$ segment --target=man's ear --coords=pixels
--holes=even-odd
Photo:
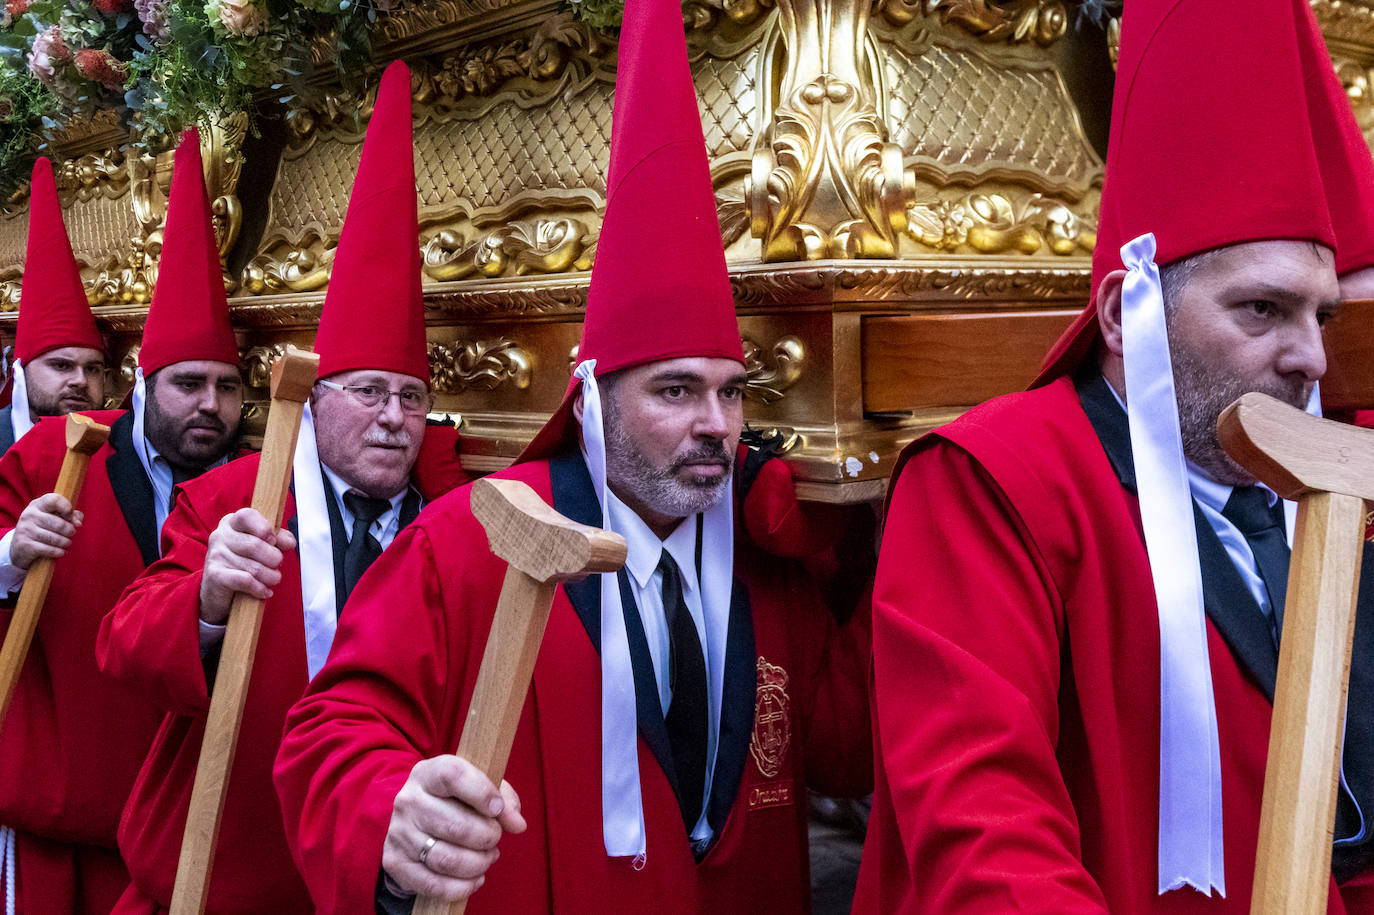
[[[1122,289],[1126,271],[1121,268],[1107,274],[1098,285],[1096,296],[1096,306],[1099,328],[1106,349],[1119,358],[1123,352],[1121,323],[1122,317]]]
[[[583,402],[583,392],[580,388],[573,403],[573,413],[574,417],[579,424],[582,424],[584,407]]]

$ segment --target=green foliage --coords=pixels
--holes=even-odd
[[[576,16],[594,27],[606,29],[617,29],[621,26],[625,0],[569,0]]]

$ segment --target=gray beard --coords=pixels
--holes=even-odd
[[[655,513],[668,517],[683,518],[705,511],[715,506],[728,491],[732,465],[723,443],[718,441],[706,442],[686,453],[677,456],[667,468],[659,468],[652,465],[633,447],[613,405],[613,399],[608,397],[605,401],[604,417],[607,479],[612,486],[636,500]],[[698,483],[680,480],[676,474],[687,462],[720,457],[726,461],[727,471],[721,477]]]

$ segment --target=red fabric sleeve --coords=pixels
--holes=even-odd
[[[55,485],[57,470],[44,468],[39,440],[45,437],[42,433],[50,431],[47,425],[40,423],[23,439],[13,445],[0,459],[0,538],[14,528],[19,516],[33,499],[51,490]],[[9,622],[13,614],[14,600],[0,593],[0,638],[7,634]]]
[[[889,508],[874,594],[874,690],[881,754],[911,885],[906,896],[929,912],[994,913],[1106,913],[1104,897],[1081,863],[1078,824],[1057,760],[1062,608],[1046,570],[1003,492],[966,452],[948,443],[937,443],[912,459],[900,474]]]
[[[162,529],[163,556],[129,585],[114,608],[102,620],[96,648],[100,670],[141,690],[158,708],[184,716],[199,716],[208,709],[209,698],[199,643],[199,590],[209,536],[221,518],[213,509],[204,517],[189,487],[182,489]]]
[[[320,912],[372,913],[384,839],[396,796],[416,762],[435,754],[428,750],[438,742],[432,710],[449,708],[464,679],[462,658],[453,664],[447,656],[446,614],[433,551],[426,532],[414,527],[404,530],[376,562],[351,595],[328,661],[289,714],[274,773],[289,845]]]

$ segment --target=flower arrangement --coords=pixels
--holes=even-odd
[[[8,194],[25,181],[32,161],[62,129],[101,110],[115,110],[140,147],[154,151],[166,147],[185,126],[235,111],[253,112],[256,100],[268,96],[289,104],[302,100],[313,72],[311,47],[323,44],[346,85],[355,85],[371,58],[370,26],[398,0],[5,0],[0,19],[0,194]]]

